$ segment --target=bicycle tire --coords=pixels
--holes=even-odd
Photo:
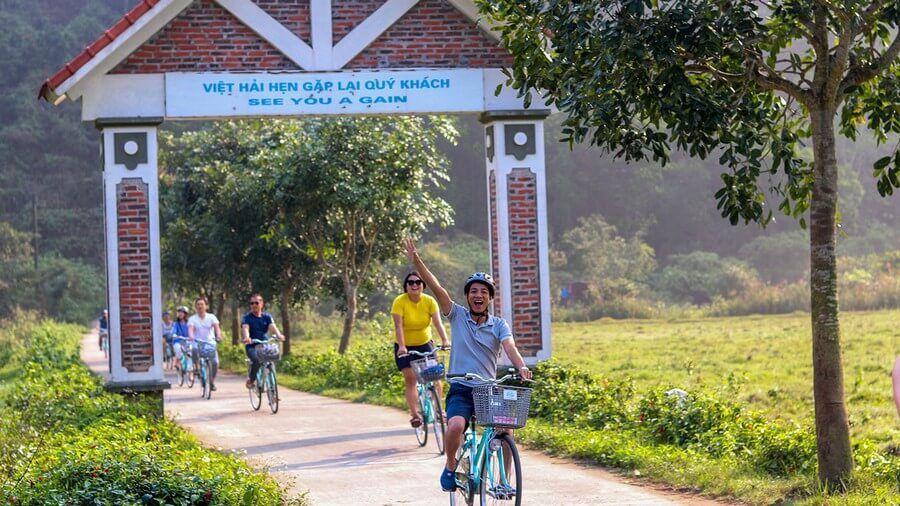
[[[185,382],[185,371],[182,363],[179,364],[183,367],[180,367],[177,371],[176,370],[179,381],[179,387],[183,386]]]
[[[258,411],[261,406],[261,392],[257,385],[252,387],[248,389],[251,407],[252,407],[254,411]]]
[[[517,448],[511,434],[505,433],[496,433],[490,442],[481,471],[480,488],[480,506],[502,505],[509,506],[520,506],[522,497],[522,486],[521,463]],[[505,453],[509,453],[510,464],[508,470],[502,470]],[[507,475],[504,480],[502,473]]]
[[[424,447],[427,443],[428,437],[428,420],[427,418],[429,406],[426,406],[427,400],[424,392],[419,392],[419,403],[420,411],[419,416],[421,422],[419,426],[413,428],[416,436],[417,441],[420,447]]]
[[[196,379],[196,374],[194,373],[194,369],[192,359],[187,359],[187,371],[188,387],[191,388],[193,387]]]
[[[464,442],[457,451],[457,464],[455,472],[456,476],[456,490],[450,493],[450,502],[451,506],[463,505],[468,506],[472,506],[474,502],[474,498],[475,494],[473,490],[470,490],[471,485],[471,481],[468,474],[472,468],[471,461],[471,455]]]
[[[267,371],[266,380],[266,390],[268,403],[271,410],[274,415],[278,412],[279,403],[277,381],[275,367],[275,363],[269,362],[266,367]]]
[[[437,393],[436,387],[432,384],[429,388],[426,394],[428,396],[431,407],[432,432],[434,436],[434,439],[440,455],[445,453],[444,439],[445,431],[445,422],[443,412],[441,405],[440,397]]]
[[[208,375],[208,370],[206,364],[206,359],[200,358],[200,370],[201,392],[201,397],[208,399],[210,398],[210,385]]]

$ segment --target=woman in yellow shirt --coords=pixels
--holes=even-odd
[[[410,422],[413,427],[421,426],[422,421],[418,411],[419,402],[416,387],[416,379],[410,365],[411,361],[420,358],[408,355],[410,350],[426,353],[435,350],[431,334],[431,325],[437,330],[443,346],[449,346],[446,334],[441,322],[441,318],[436,299],[424,293],[425,285],[418,273],[414,271],[406,275],[403,285],[404,293],[395,298],[391,311],[394,323],[396,342],[394,346],[395,352],[395,360],[398,370],[403,374],[405,383],[405,394],[411,417]]]

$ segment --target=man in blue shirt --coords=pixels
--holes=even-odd
[[[261,294],[253,294],[250,298],[250,311],[242,319],[242,339],[245,345],[245,352],[251,363],[246,386],[249,389],[253,388],[260,365],[255,344],[251,340],[267,341],[269,335],[274,335],[280,341],[284,341],[284,337],[277,328],[271,315],[263,311],[264,302]]]
[[[407,256],[437,299],[441,312],[448,318],[451,328],[452,347],[448,375],[455,376],[474,373],[484,378],[495,378],[497,362],[501,347],[523,378],[531,380],[532,374],[518,350],[508,323],[501,318],[489,314],[488,309],[496,291],[491,275],[481,272],[474,273],[467,280],[463,291],[468,307],[455,303],[422,261],[412,241],[407,239],[405,244]],[[456,487],[454,472],[457,464],[456,453],[469,420],[474,412],[474,401],[472,395],[472,384],[466,381],[452,382],[446,401],[446,414],[448,421],[445,436],[446,465],[440,479],[442,490],[452,492]]]

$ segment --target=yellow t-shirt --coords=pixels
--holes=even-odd
[[[432,315],[438,311],[438,305],[434,298],[426,294],[422,294],[419,301],[415,303],[411,301],[405,292],[394,299],[391,310],[391,315],[400,315],[403,319],[403,326],[406,346],[418,346],[426,344],[432,339],[430,326]]]

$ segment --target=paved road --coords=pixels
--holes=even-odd
[[[404,413],[395,409],[355,403],[284,389],[280,390],[281,402],[279,413],[272,415],[264,399],[260,411],[252,412],[242,376],[222,373],[210,400],[201,400],[198,385],[191,389],[174,386],[165,393],[166,412],[208,446],[241,452],[256,467],[268,467],[273,474],[290,482],[297,493],[308,491],[314,505],[344,505],[355,504],[378,505],[439,505],[448,503],[447,496],[439,491],[438,478],[443,462],[432,443],[419,449]],[[720,503],[624,483],[622,478],[597,468],[549,457],[533,451],[523,451],[525,487],[524,503],[530,505],[675,505],[713,506]],[[96,345],[96,334],[83,340],[82,358],[94,371],[103,374],[108,368]],[[166,377],[173,383],[175,374]]]

